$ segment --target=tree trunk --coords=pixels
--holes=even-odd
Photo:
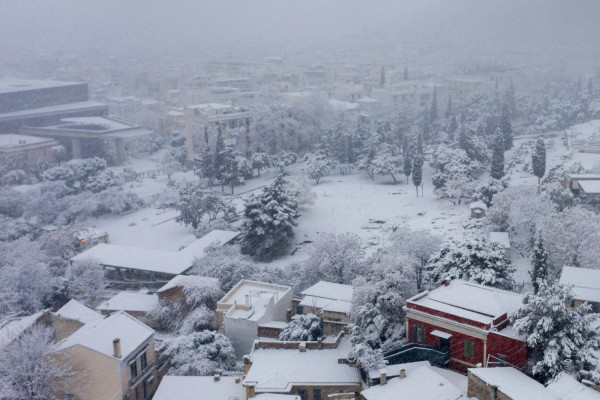
[[[393,173],[390,174],[393,179],[395,185],[397,182],[397,181]]]

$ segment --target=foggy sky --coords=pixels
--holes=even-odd
[[[221,50],[276,52],[283,47],[319,46],[339,42],[346,38],[368,38],[372,40],[439,40],[465,51],[512,51],[532,46],[558,52],[583,50],[597,57],[600,46],[600,2],[595,0],[577,1],[540,0],[464,1],[421,0],[401,1],[367,0],[288,1],[282,0],[233,1],[229,0],[200,1],[182,0],[66,0],[22,1],[0,0],[0,51],[20,51],[41,53],[61,50],[67,53],[97,48],[120,52],[157,52],[190,48],[217,53]]]

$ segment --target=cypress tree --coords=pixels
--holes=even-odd
[[[535,150],[532,154],[532,164],[534,175],[538,177],[538,185],[540,182],[542,177],[544,176],[546,167],[546,149],[544,140],[540,137],[536,142]]]
[[[217,180],[222,181],[222,169],[224,164],[225,152],[224,154],[225,149],[225,145],[221,126],[219,124],[218,128],[217,141],[216,139],[214,158],[214,175]]]
[[[500,120],[498,125],[502,133],[504,142],[504,150],[508,150],[513,147],[513,132],[510,117],[510,113],[509,108],[507,103],[503,103],[501,110]]]
[[[435,121],[438,117],[437,96],[437,88],[438,87],[434,86],[433,95],[429,116],[429,121],[431,122]]]
[[[422,170],[423,162],[422,155],[421,155],[417,153],[414,158],[412,168],[412,180],[417,192],[417,198],[418,196],[419,191],[418,189],[420,185],[421,187],[422,181]]]
[[[447,109],[446,107],[445,117],[446,119],[450,118],[453,114],[453,107],[451,95],[449,95],[448,100]]]
[[[407,182],[407,186],[409,182],[409,176],[411,175],[412,169],[412,158],[410,152],[410,147],[407,136],[404,137],[402,150],[403,148],[403,172],[406,176]]]
[[[494,136],[494,140],[492,150],[492,156],[490,176],[495,179],[500,180],[504,175],[504,139],[500,128],[497,128]]]
[[[380,87],[383,87],[385,84],[385,79],[386,81],[385,75],[385,71],[383,66],[382,65],[380,76]]]
[[[548,277],[548,254],[545,250],[543,246],[542,235],[538,232],[534,242],[532,260],[533,268],[530,274],[535,295],[539,290],[539,284],[538,280],[545,281]]]

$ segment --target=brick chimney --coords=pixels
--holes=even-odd
[[[401,379],[406,378],[406,373],[405,369],[401,369],[399,372],[399,378]]]
[[[451,281],[452,280],[448,277],[447,276],[444,280],[444,286],[446,286],[446,287],[450,285]]]
[[[116,358],[120,358],[122,357],[121,350],[120,340],[119,338],[115,338],[113,341],[113,356]]]
[[[215,382],[219,382],[220,380],[220,375],[216,374],[213,378]]]
[[[385,385],[387,382],[387,372],[385,368],[381,368],[379,372],[380,372],[380,385]]]
[[[235,383],[238,384],[241,382],[241,378],[240,377],[236,377],[235,379]]]

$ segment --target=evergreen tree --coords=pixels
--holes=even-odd
[[[297,192],[288,188],[283,175],[279,175],[272,184],[265,187],[260,194],[252,196],[246,200],[245,205],[243,229],[245,233],[243,240],[243,248],[258,259],[270,259],[282,253],[288,246],[292,237],[294,236],[293,227],[297,226],[297,220],[301,214],[298,209]]]
[[[209,187],[212,187],[215,176],[215,164],[214,157],[209,146],[205,145],[204,151],[200,162],[200,166],[201,172],[203,177],[207,179]]]
[[[413,160],[412,173],[412,179],[413,183],[416,188],[417,192],[417,198],[418,196],[418,189],[420,185],[421,187],[422,181],[422,167],[424,162],[422,153],[416,152]]]
[[[541,233],[539,231],[534,242],[532,259],[533,269],[530,273],[535,295],[539,292],[540,281],[545,281],[548,277],[548,254],[545,250],[543,246],[543,242]]]
[[[432,102],[431,104],[429,116],[429,122],[434,122],[438,117],[437,95],[437,88],[438,87],[434,86]]]
[[[221,178],[222,184],[226,184],[230,185],[232,195],[234,192],[234,186],[242,184],[244,181],[244,172],[242,166],[245,160],[240,153],[234,150],[231,146],[227,146],[223,154],[223,164],[221,170]]]
[[[447,119],[454,115],[453,111],[453,107],[451,95],[449,95],[448,100],[448,102],[445,114],[445,118]]]
[[[386,80],[384,67],[382,66],[380,74],[380,87],[382,87],[386,84],[385,83]]]
[[[403,79],[404,81],[408,81],[409,79],[408,67],[404,69]]]
[[[536,142],[535,150],[532,155],[532,166],[534,175],[538,177],[538,185],[540,182],[542,177],[544,176],[546,168],[546,149],[544,140],[540,137]]]
[[[410,152],[410,148],[409,141],[407,136],[406,135],[403,141],[403,172],[406,176],[407,182],[407,186],[409,182],[409,176],[411,175],[412,169],[412,158]]]
[[[214,161],[214,167],[215,177],[218,181],[222,181],[222,170],[224,162],[226,149],[224,141],[222,129],[219,124],[218,129],[217,138],[215,146],[215,150],[213,159]]]
[[[457,119],[455,114],[453,113],[450,118],[450,122],[448,123],[447,130],[449,137],[450,140],[454,140],[454,136],[458,128],[458,124]]]
[[[501,113],[498,126],[502,132],[504,143],[504,150],[508,150],[513,147],[513,133],[510,116],[509,108],[506,102],[502,104]]]
[[[495,133],[492,151],[492,156],[490,176],[495,179],[501,180],[504,175],[504,153],[505,149],[504,144],[504,139],[500,128],[498,128]]]

